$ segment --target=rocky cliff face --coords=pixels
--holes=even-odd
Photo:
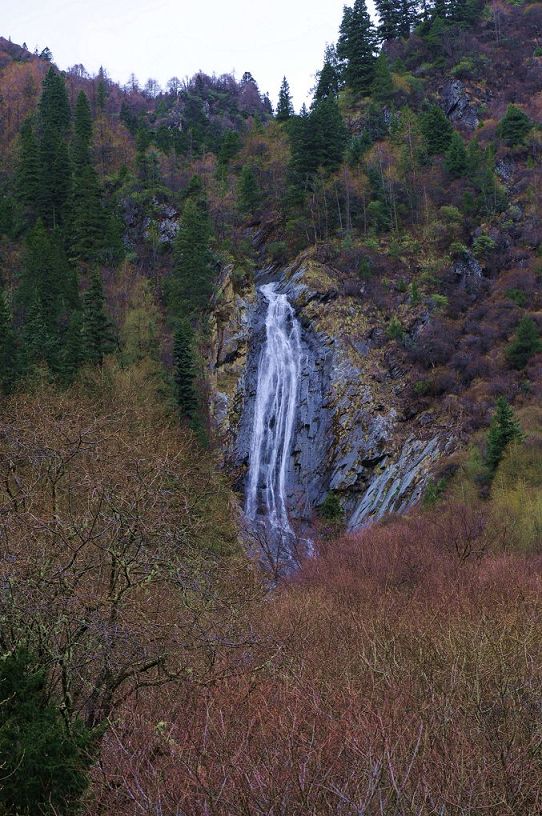
[[[242,491],[247,469],[260,350],[265,338],[265,304],[257,287],[271,279],[277,280],[295,309],[302,328],[302,371],[299,386],[297,420],[288,474],[290,516],[306,521],[331,490],[340,498],[352,529],[390,512],[402,512],[419,499],[439,456],[453,448],[454,440],[442,423],[429,417],[420,428],[405,420],[400,378],[383,360],[383,351],[373,339],[378,333],[362,299],[345,297],[338,292],[335,271],[305,253],[283,270],[262,270],[253,282],[234,283],[233,269],[224,272],[214,314],[210,364],[211,402],[213,421],[224,450],[225,464],[238,475],[237,484]]]

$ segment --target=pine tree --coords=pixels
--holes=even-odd
[[[375,0],[375,6],[378,14],[379,20],[377,31],[379,39],[383,42],[393,40],[399,36],[400,26],[400,13],[398,0]]]
[[[421,115],[420,119],[421,129],[426,141],[428,153],[432,155],[445,153],[448,148],[452,137],[453,127],[442,110],[437,105],[433,105]]]
[[[61,714],[47,691],[45,674],[24,650],[20,648],[15,651],[5,654],[0,661],[0,766],[2,770],[2,784],[0,788],[0,812],[25,816],[46,815],[68,816],[79,811],[79,801],[89,783],[87,774],[91,759],[91,733],[77,721],[68,733]]]
[[[336,99],[339,93],[340,81],[340,73],[338,57],[334,46],[327,46],[324,55],[324,63],[322,69],[317,76],[317,84],[314,95],[313,107],[327,98]]]
[[[97,90],[96,97],[98,107],[100,111],[104,111],[108,94],[107,77],[106,73],[101,65],[98,74]]]
[[[398,0],[398,36],[405,38],[409,38],[410,34],[417,24],[419,19],[418,12],[418,5],[417,0]]]
[[[196,380],[196,373],[194,355],[194,338],[192,329],[188,320],[182,319],[178,323],[175,335],[173,356],[174,360],[174,377],[176,389],[176,400],[182,417],[189,420],[193,418],[198,403],[195,384]]]
[[[19,161],[17,168],[16,186],[17,196],[23,210],[23,219],[26,226],[34,222],[38,212],[40,193],[40,170],[39,151],[32,124],[30,120],[26,120],[21,127],[20,136]]]
[[[237,191],[238,204],[239,208],[243,214],[253,214],[260,204],[261,196],[254,169],[249,165],[244,165],[240,174]]]
[[[60,374],[62,381],[67,385],[73,383],[79,370],[85,361],[85,344],[83,334],[83,317],[81,312],[78,310],[73,312],[70,318],[64,339],[62,352],[60,360],[61,371]]]
[[[390,100],[394,92],[394,87],[388,60],[385,53],[381,52],[378,57],[375,64],[374,78],[372,85],[372,96],[378,101],[384,103]]]
[[[450,143],[445,155],[445,168],[452,178],[459,178],[465,176],[467,169],[467,152],[462,138],[458,132],[454,131],[451,137]]]
[[[44,130],[51,128],[54,132],[66,136],[71,120],[71,112],[68,97],[63,78],[51,67],[42,83],[42,93],[40,98],[39,107],[40,119],[41,125]]]
[[[52,363],[54,368],[55,358],[55,351],[58,351],[58,347],[50,333],[43,312],[43,307],[37,293],[28,308],[22,330],[22,343],[23,365],[25,374],[31,373],[37,365]]]
[[[211,232],[209,219],[204,202],[196,200],[191,196],[186,202],[183,209],[181,225],[175,241],[174,250],[174,269],[170,287],[170,305],[174,313],[186,315],[194,311],[202,311],[208,306],[213,289],[213,264],[209,245]]]
[[[39,213],[45,224],[52,227],[61,224],[65,217],[71,189],[71,169],[66,139],[71,119],[71,113],[64,81],[51,67],[43,82],[39,106],[40,141],[39,152],[40,172]]]
[[[512,409],[504,397],[500,397],[497,401],[496,408],[487,436],[485,461],[491,478],[493,476],[501,460],[508,445],[514,441],[520,441],[523,437],[520,425],[515,417]]]
[[[99,249],[104,245],[105,217],[101,200],[102,196],[98,177],[91,160],[92,116],[87,96],[81,91],[77,99],[74,121],[74,138],[72,150],[74,171],[72,189],[70,221],[70,244],[73,257],[90,260],[96,257]]]
[[[512,146],[522,144],[533,126],[532,122],[524,111],[513,105],[509,105],[505,115],[497,127],[497,135],[504,140],[507,145]]]
[[[105,310],[105,299],[101,275],[96,271],[92,278],[88,289],[83,298],[83,315],[82,338],[84,357],[90,363],[96,365],[102,365],[105,356],[113,352],[116,346],[113,326]]]
[[[16,334],[13,327],[10,312],[6,300],[4,292],[0,290],[0,392],[6,395],[12,392],[19,376],[19,367],[18,352]]]
[[[276,111],[276,119],[279,121],[286,121],[294,115],[294,111],[290,89],[287,79],[284,77],[280,88],[278,101]]]
[[[337,51],[339,58],[344,61],[344,82],[356,93],[369,94],[374,76],[378,37],[366,6],[365,0],[355,0],[353,8],[345,7],[341,25]]]
[[[542,342],[538,328],[534,322],[530,317],[526,316],[520,320],[517,328],[515,337],[507,350],[507,358],[510,365],[514,368],[520,370],[524,369],[532,356],[542,351]]]

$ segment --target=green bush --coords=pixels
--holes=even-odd
[[[487,257],[495,248],[495,241],[490,236],[484,235],[480,235],[473,241],[473,253],[477,259]]]
[[[389,338],[395,340],[399,342],[403,340],[404,334],[404,330],[398,318],[394,316],[391,319],[387,327],[386,331]]]
[[[91,758],[90,752],[91,734],[81,723],[74,723],[69,733],[59,710],[49,698],[45,686],[45,672],[38,667],[27,652],[21,649],[0,657],[0,813],[15,816],[66,816],[77,812],[79,802],[88,784],[87,773]]]
[[[507,358],[510,365],[514,368],[520,370],[524,368],[533,355],[542,351],[542,341],[540,338],[540,333],[534,321],[530,317],[526,316],[520,320],[517,328],[515,337],[507,350]]]
[[[497,127],[497,134],[507,145],[512,146],[522,144],[533,125],[527,114],[515,105],[509,105],[505,115]]]
[[[344,512],[339,499],[335,493],[331,492],[327,494],[325,499],[319,507],[319,513],[321,517],[329,521],[340,521],[344,516]]]

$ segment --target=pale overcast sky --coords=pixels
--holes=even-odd
[[[335,42],[342,14],[343,0],[296,0],[207,2],[201,0],[86,0],[0,0],[0,34],[20,44],[26,42],[31,50],[48,46],[61,70],[81,62],[90,73],[96,73],[102,63],[114,80],[124,84],[133,70],[142,85],[151,76],[163,86],[172,75],[183,79],[200,69],[208,73],[235,72],[238,79],[247,69],[255,76],[262,92],[268,91],[275,105],[282,76],[288,77],[297,108],[305,101],[314,82],[314,74],[320,66],[326,42]]]

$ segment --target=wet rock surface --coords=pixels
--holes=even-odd
[[[257,288],[273,278],[293,306],[302,328],[301,344],[302,356],[299,381],[296,422],[287,472],[287,489],[290,518],[306,523],[331,490],[338,494],[352,529],[391,512],[402,512],[418,501],[430,477],[433,465],[452,443],[444,429],[437,427],[431,414],[418,426],[414,437],[412,427],[405,427],[403,408],[394,394],[392,381],[371,359],[371,336],[375,329],[366,319],[363,302],[340,297],[333,269],[303,256],[294,265],[282,270],[262,270],[253,283],[234,288],[231,269],[225,271],[214,317],[212,356],[210,363],[211,405],[215,428],[223,443],[225,465],[237,475],[237,487],[243,492],[247,475],[260,353],[265,340],[265,320],[267,303]],[[475,278],[480,273],[472,267],[467,274]]]

